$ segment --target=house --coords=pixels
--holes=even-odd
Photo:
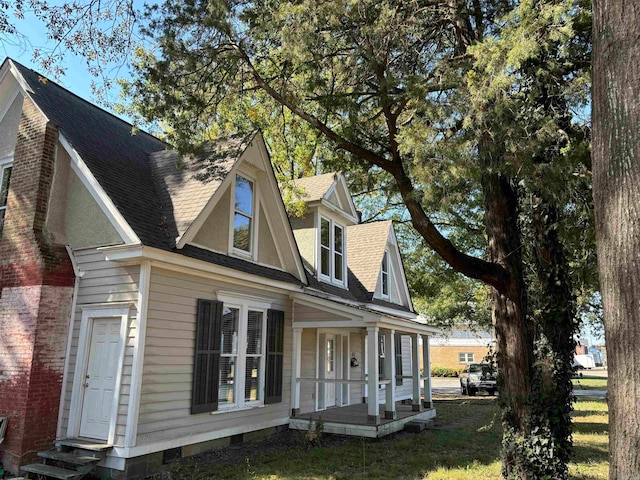
[[[139,478],[158,468],[162,462],[283,428],[308,429],[321,414],[326,432],[377,438],[403,428],[407,422],[434,417],[429,376],[420,376],[420,363],[430,364],[427,338],[438,331],[416,321],[392,224],[388,221],[361,225],[343,175],[333,174],[298,180],[307,208],[303,217],[288,219],[264,141],[258,131],[205,144],[198,155],[181,156],[158,139],[141,131],[8,58],[0,68],[0,307],[0,416],[9,418],[0,458],[6,469],[15,472],[40,453],[48,457],[53,446],[71,452],[94,452],[103,477]]]
[[[494,347],[495,343],[495,336],[492,330],[474,329],[462,326],[448,332],[439,334],[429,337],[431,360],[431,369],[442,367],[451,369],[462,370],[467,363],[474,362],[483,362],[488,353],[490,347]]]

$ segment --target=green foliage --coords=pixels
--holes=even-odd
[[[463,368],[436,367],[431,369],[431,377],[458,377],[461,372],[462,372]]]

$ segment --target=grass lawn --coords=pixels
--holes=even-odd
[[[418,434],[399,433],[394,437],[376,441],[350,439],[326,435],[322,437],[320,446],[310,446],[301,432],[286,432],[269,437],[263,444],[240,445],[180,461],[169,466],[159,478],[182,480],[214,479],[239,480],[259,479],[268,480],[362,479],[469,480],[481,479],[486,480],[500,479],[500,459],[499,455],[501,434],[498,407],[494,398],[468,398],[437,401],[438,420],[434,428]],[[575,461],[570,465],[571,480],[606,480],[608,476],[608,423],[607,407],[604,401],[581,401],[576,404],[574,419]]]
[[[584,375],[584,376],[580,378],[576,378],[572,380],[574,389],[593,390],[607,390],[607,377],[601,377]]]

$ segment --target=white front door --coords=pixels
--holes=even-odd
[[[120,318],[97,318],[93,320],[88,363],[85,376],[82,383],[84,392],[79,436],[104,440],[108,439],[117,375],[121,341],[120,336],[121,322]]]
[[[331,334],[327,334],[325,340],[326,356],[325,375],[325,379],[336,379],[336,342],[335,335]],[[325,405],[327,408],[336,406],[336,384],[332,382],[327,382],[325,389],[326,396]]]

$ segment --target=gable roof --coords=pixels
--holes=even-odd
[[[390,231],[392,228],[392,220],[388,220],[347,226],[347,257],[350,268],[362,284],[366,290],[372,294],[375,291],[379,276],[383,257]]]
[[[148,180],[154,177],[148,154],[166,149],[166,143],[143,131],[133,132],[130,124],[79,97],[52,81],[45,79],[36,72],[16,62],[11,60],[29,88],[28,94],[45,116],[55,125],[79,155],[129,225],[144,244],[166,249],[166,235],[163,231],[154,182]]]
[[[209,200],[255,136],[256,132],[234,136],[205,145],[202,154],[184,159],[175,152],[169,151],[166,143],[141,130],[134,131],[130,124],[74,94],[52,81],[11,59],[6,59],[1,68],[10,67],[27,95],[49,121],[57,127],[64,139],[63,145],[70,146],[86,167],[127,224],[144,245],[179,254],[264,277],[302,285],[307,281],[300,261],[301,279],[280,270],[194,248],[177,249],[175,243],[179,228],[184,230],[201,210],[201,203]],[[193,178],[206,172],[211,173],[209,181],[200,182]],[[181,174],[183,166],[191,175]]]
[[[336,180],[338,175],[336,172],[329,173],[307,177],[300,178],[293,181],[294,185],[298,188],[304,189],[304,193],[302,196],[301,200],[308,202],[321,201],[325,195]]]
[[[216,192],[258,132],[254,131],[247,134],[238,134],[216,141],[207,142],[204,146],[201,154],[183,156],[174,150],[151,153],[151,158],[155,165],[156,179],[156,186],[162,199],[162,215],[169,221],[173,221],[173,225],[166,227],[176,231],[173,238],[182,237]]]

